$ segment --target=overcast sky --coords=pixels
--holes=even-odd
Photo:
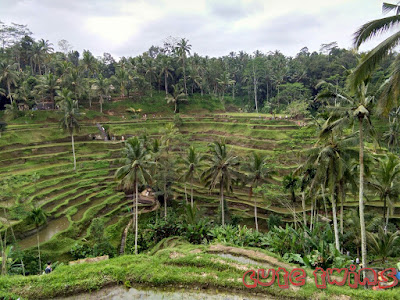
[[[105,52],[109,52],[116,58],[123,56],[135,56],[149,49],[151,45],[161,46],[168,36],[188,38],[193,50],[201,55],[218,56],[226,55],[230,52],[243,50],[250,53],[257,49],[265,52],[279,50],[286,55],[295,55],[302,48],[307,46],[311,52],[319,50],[321,44],[337,41],[341,48],[351,48],[352,33],[364,23],[383,16],[381,10],[382,1],[376,0],[196,0],[36,0],[0,0],[0,21],[7,23],[13,22],[27,25],[37,39],[42,38],[50,40],[56,48],[59,40],[64,39],[68,40],[75,50],[89,49],[95,56],[100,56]],[[378,42],[367,44],[362,50],[370,48]]]

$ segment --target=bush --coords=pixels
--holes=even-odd
[[[80,259],[81,259],[93,256],[93,252],[91,247],[89,245],[85,244],[75,243],[71,249],[70,250],[71,255],[72,255],[75,260]]]
[[[211,224],[209,220],[206,219],[202,219],[196,223],[191,224],[189,223],[184,223],[182,230],[182,232],[186,239],[191,243],[195,244],[199,244],[204,243],[209,241],[210,237]]]
[[[103,220],[99,218],[96,218],[92,220],[92,221],[89,228],[89,235],[93,240],[96,243],[102,243],[104,240],[104,231],[105,229],[104,222]]]
[[[98,256],[109,255],[110,258],[116,256],[117,252],[115,248],[107,241],[103,241],[103,242],[95,244],[93,248],[93,254],[94,256]]]
[[[281,226],[282,222],[282,220],[281,216],[274,214],[270,214],[268,218],[267,225],[268,225],[268,229],[271,230],[276,226],[277,227]]]

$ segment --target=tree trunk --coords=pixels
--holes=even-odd
[[[102,106],[103,100],[102,96],[100,96],[100,111],[102,114]]]
[[[312,230],[313,224],[314,207],[314,199],[311,199],[311,207],[310,222],[310,230]]]
[[[345,193],[346,195],[344,184],[340,184],[340,190],[339,192],[341,196],[341,202],[340,219],[340,229],[341,235],[343,235],[343,231],[344,223],[343,225],[344,209],[344,205]]]
[[[186,185],[186,181],[184,185],[185,192],[185,196],[186,204],[188,204],[187,190]]]
[[[139,214],[138,208],[139,196],[138,185],[136,175],[135,178],[135,199],[136,197],[135,204],[135,254],[138,254],[138,233],[139,229],[138,224],[138,216],[139,218],[138,212]]]
[[[225,224],[224,211],[224,203],[223,186],[223,179],[221,179],[220,187],[221,203],[221,216],[222,226],[226,225]]]
[[[165,86],[165,93],[167,97],[168,95],[168,86],[167,73],[164,74]]]
[[[76,171],[76,160],[75,151],[74,142],[74,138],[73,134],[71,134],[71,138],[72,146],[73,155],[74,169],[72,170]]]
[[[191,180],[191,207],[193,208],[194,207],[193,194],[193,177]]]
[[[305,193],[303,190],[302,195],[302,202],[303,216],[304,226],[307,227],[307,220],[306,216],[305,203]]]
[[[166,183],[164,183],[164,219],[167,220],[167,192]]]
[[[7,261],[5,253],[6,253],[6,232],[5,235],[5,239],[3,243],[1,232],[0,234],[0,238],[1,254],[2,259],[1,274],[3,276],[5,276],[7,272],[7,264],[6,266]]]
[[[383,200],[384,205],[383,210],[383,217],[384,223],[386,219],[386,215],[387,201],[387,197],[385,196]]]
[[[254,98],[256,111],[258,114],[258,110],[257,95],[257,83],[255,71],[254,65],[254,61],[253,63],[253,80],[254,94]]]
[[[183,58],[183,69],[184,79],[184,83],[185,95],[189,94],[187,92],[186,76],[185,63],[185,58]]]
[[[333,222],[334,228],[335,242],[335,246],[338,251],[340,251],[339,237],[338,230],[337,222],[336,203],[335,194],[335,190],[333,187],[332,192],[331,198],[332,206]]]
[[[256,231],[258,231],[258,227],[257,212],[257,205],[256,198],[254,198],[254,213],[255,225]],[[249,195],[249,202],[251,202],[253,193],[253,186],[250,186]]]
[[[39,231],[39,230],[38,226],[36,226],[37,242],[38,252],[39,268],[39,275],[41,272],[41,262],[40,247]]]
[[[359,195],[359,213],[360,217],[361,237],[361,246],[362,262],[363,268],[367,268],[367,257],[366,236],[366,232],[364,216],[364,203],[363,199],[364,189],[364,155],[363,150],[364,152],[363,133],[363,116],[359,118],[359,127],[360,149],[359,156],[360,172]],[[365,271],[363,271],[363,275],[365,279]]]
[[[174,113],[177,113],[177,101],[175,101],[174,106]]]
[[[386,223],[384,229],[385,235],[387,232],[387,228],[389,220],[389,207],[387,207],[386,219]]]
[[[235,99],[235,82],[232,86],[232,97],[234,101]]]
[[[322,193],[323,201],[325,212],[325,217],[328,218],[328,213],[326,203],[325,196],[325,192],[324,191],[325,189],[322,183],[321,185],[321,189]]]
[[[11,104],[13,104],[13,99],[11,95],[11,90],[10,83],[11,82],[7,81],[7,87],[8,93],[10,100]]]

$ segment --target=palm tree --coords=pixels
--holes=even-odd
[[[399,4],[395,4],[383,3],[382,9],[384,14],[395,11],[394,15],[371,21],[361,26],[354,34],[353,46],[357,49],[363,44],[376,36],[387,33],[394,29],[396,29],[396,31],[364,56],[358,65],[348,79],[349,86],[353,92],[357,91],[359,86],[366,80],[377,66],[393,51],[400,41],[400,31],[396,28],[400,21],[400,8]],[[380,111],[386,115],[397,102],[400,95],[400,56],[399,53],[391,65],[391,74],[385,85],[384,89],[379,100]]]
[[[48,95],[49,95],[50,99],[53,104],[53,108],[55,108],[55,99],[56,91],[60,89],[59,82],[59,81],[54,74],[50,73],[49,73],[40,77],[40,82],[35,88],[39,90],[43,96]]]
[[[178,55],[179,56],[182,63],[182,66],[184,78],[184,87],[185,95],[189,94],[187,92],[186,73],[186,64],[187,54],[191,55],[190,54],[191,46],[192,45],[188,44],[188,40],[184,38],[182,38],[177,44],[177,48],[176,46],[175,51]]]
[[[36,229],[37,239],[38,254],[39,262],[39,275],[41,272],[41,265],[40,246],[39,230],[39,226],[47,222],[47,217],[45,211],[41,208],[33,208],[29,215],[28,216],[28,220],[29,218],[30,222],[34,223]]]
[[[399,239],[400,231],[397,231],[393,233],[389,233],[380,226],[378,233],[372,233],[368,232],[369,243],[370,247],[372,253],[377,256],[382,258],[382,263],[384,264],[387,258],[387,257],[391,256],[395,253],[396,249],[397,240]]]
[[[77,106],[77,100],[72,100],[71,95],[72,97],[72,92],[68,91],[67,89],[63,89],[61,106],[61,109],[63,113],[63,117],[60,121],[60,125],[62,129],[70,134],[71,138],[74,166],[74,171],[76,171],[76,161],[74,143],[74,132],[79,131],[79,125],[78,120],[79,114]]]
[[[152,82],[153,84],[153,77],[157,76],[157,68],[155,64],[153,59],[150,59],[146,61],[146,71],[145,75],[149,75],[150,96],[151,97],[152,97],[152,93],[153,87]]]
[[[169,196],[171,185],[175,180],[175,174],[174,163],[170,155],[165,152],[159,155],[156,164],[156,173],[154,177],[161,192],[163,196],[164,202],[164,219],[167,220],[167,201]]]
[[[183,172],[182,178],[184,179],[186,185],[186,182],[190,182],[191,188],[191,207],[193,208],[194,204],[193,199],[193,182],[195,178],[201,179],[200,178],[199,169],[200,169],[202,165],[201,161],[205,158],[204,157],[198,153],[196,153],[196,149],[192,146],[188,149],[187,156],[182,158],[182,161],[184,166],[179,169],[178,168],[178,172]]]
[[[263,183],[272,178],[272,171],[267,166],[266,157],[259,153],[253,152],[248,158],[243,166],[242,171],[244,171],[246,175],[246,182],[250,183],[249,195],[250,201],[252,200],[253,190],[259,186],[259,184]],[[256,198],[254,198],[254,214],[256,231],[258,231],[257,209],[257,205]]]
[[[224,97],[225,89],[229,86],[235,83],[235,81],[231,79],[230,80],[230,75],[228,72],[224,72],[221,77],[222,78],[217,78],[218,84],[220,85],[222,93],[222,102],[224,101]]]
[[[81,60],[82,65],[82,69],[87,72],[88,76],[89,77],[93,76],[96,72],[98,68],[96,59],[89,50],[84,50],[83,53],[82,62]]]
[[[5,82],[5,83],[7,87],[7,98],[9,98],[11,102],[12,105],[13,101],[13,100],[11,92],[11,85],[17,86],[18,77],[19,77],[17,69],[18,65],[17,63],[11,64],[10,65],[5,62],[7,61],[0,61],[0,82]]]
[[[101,75],[100,75],[92,86],[92,89],[96,91],[96,92],[99,97],[100,111],[102,114],[102,105],[104,101],[104,97],[107,97],[112,89],[113,89],[112,85],[109,83],[108,79],[105,78]]]
[[[128,139],[125,143],[125,147],[123,151],[123,157],[121,161],[124,165],[116,170],[115,178],[121,181],[121,183],[126,190],[131,189],[133,185],[135,189],[134,207],[133,224],[135,228],[135,254],[139,253],[137,247],[138,237],[138,200],[139,195],[138,188],[138,184],[140,183],[144,184],[151,181],[151,176],[149,172],[150,164],[150,156],[147,149],[146,149],[141,141],[136,137]]]
[[[171,61],[169,57],[165,56],[163,56],[161,60],[160,66],[161,70],[159,76],[164,75],[164,79],[165,93],[167,97],[168,95],[168,77],[172,78],[172,74],[171,72],[173,69],[171,65]]]
[[[239,177],[239,173],[237,171],[239,164],[238,157],[232,154],[227,148],[227,146],[224,141],[219,142],[215,141],[213,144],[209,145],[210,155],[207,159],[211,165],[203,172],[202,176],[204,181],[206,185],[210,190],[214,188],[219,185],[220,193],[221,200],[220,201],[221,215],[222,225],[225,225],[224,191],[232,191],[232,185],[234,180]]]
[[[364,214],[364,125],[369,125],[370,130],[372,126],[370,119],[370,108],[374,98],[371,96],[367,96],[367,87],[363,82],[357,89],[354,98],[344,92],[343,93],[333,92],[328,89],[320,94],[319,97],[337,97],[350,104],[351,105],[342,109],[337,108],[338,115],[332,114],[326,122],[326,125],[320,135],[322,136],[331,135],[333,130],[341,129],[351,127],[355,119],[357,120],[359,129],[359,167],[360,171],[359,182],[359,209],[361,232],[361,241],[362,263],[365,268],[366,266],[367,253],[366,240],[366,234]],[[328,84],[328,88],[333,86]]]
[[[173,93],[172,95],[168,95],[166,98],[168,104],[173,103],[174,105],[174,113],[178,113],[179,111],[179,103],[182,102],[187,101],[185,93],[183,93],[183,89],[177,84],[176,84],[172,86],[173,88]]]
[[[290,192],[293,205],[293,215],[295,228],[297,228],[296,213],[295,204],[296,200],[296,196],[295,193],[299,186],[299,179],[293,172],[289,172],[291,173],[285,176],[284,176],[282,184],[283,184],[283,190],[287,192],[288,191]]]
[[[399,186],[398,177],[400,173],[400,163],[396,156],[390,154],[378,160],[379,167],[378,167],[369,184],[378,192],[380,199],[384,203],[383,210],[383,219],[385,224],[384,228],[385,234],[387,229],[389,217],[389,209],[393,207],[393,201],[399,198],[400,192]]]

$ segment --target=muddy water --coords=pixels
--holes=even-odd
[[[43,229],[39,231],[39,235],[40,243],[43,243],[49,240],[56,234],[67,229],[68,228],[70,224],[67,218],[65,217],[61,217],[61,218],[49,221],[47,225]],[[33,235],[21,240],[18,242],[21,248],[24,249],[37,245],[37,238],[36,233]]]
[[[250,264],[262,266],[267,264],[260,262],[258,262],[249,258],[241,256],[233,256],[235,255],[220,253],[222,254],[215,254],[221,257],[231,259],[243,264]]]
[[[247,300],[276,299],[265,295],[261,296],[249,295],[237,293],[233,294],[221,293],[214,290],[186,290],[166,291],[154,288],[150,290],[141,290],[133,288],[127,289],[118,285],[117,287],[107,288],[101,290],[93,293],[88,293],[76,295],[61,299],[76,300],[110,300],[108,299],[117,300],[139,299],[150,300],[201,300],[205,299],[216,300]]]

